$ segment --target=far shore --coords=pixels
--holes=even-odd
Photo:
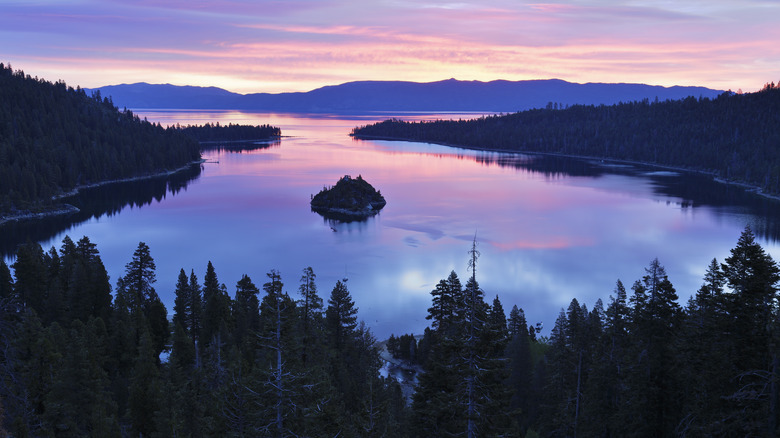
[[[441,142],[435,142],[383,136],[356,135],[349,134],[356,139],[367,140],[402,141],[409,142],[434,144],[442,146],[464,149],[490,152],[523,154],[528,155],[538,155],[573,158],[614,163],[646,166],[661,169],[682,172],[694,173],[708,176],[717,182],[741,187],[747,191],[769,199],[780,201],[780,194],[770,194],[765,192],[759,187],[744,182],[727,180],[717,175],[713,172],[706,171],[647,162],[635,161],[582,155],[578,155],[544,152],[512,150],[471,146]]]
[[[193,166],[204,163],[205,159],[200,159],[189,163],[177,169],[152,174],[119,179],[109,180],[77,186],[71,191],[53,196],[53,201],[73,196],[78,194],[80,190],[94,188],[110,184],[137,181],[162,177],[169,176],[188,169]],[[69,204],[62,204],[51,206],[49,210],[37,212],[27,211],[20,211],[13,213],[0,215],[0,227],[8,222],[39,219],[49,217],[69,215],[81,211],[76,207]]]

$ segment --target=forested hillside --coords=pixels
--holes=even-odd
[[[590,309],[575,298],[560,314],[549,338],[539,337],[517,304],[506,314],[498,295],[490,301],[479,285],[477,241],[469,251],[469,276],[464,287],[455,271],[435,285],[427,318],[432,322],[419,341],[409,334],[390,338],[387,349],[398,357],[421,365],[424,372],[409,404],[396,381],[380,377],[379,346],[368,328],[358,321],[357,309],[344,280],[333,285],[326,302],[321,298],[314,270],[305,268],[298,282],[284,283],[278,271],[268,271],[260,288],[245,274],[231,289],[219,282],[215,267],[208,262],[202,284],[194,271],[179,271],[173,309],[166,309],[155,290],[156,266],[150,248],[141,241],[112,289],[96,245],[86,237],[76,242],[66,237],[59,251],[31,243],[20,246],[11,268],[0,260],[0,436],[118,436],[497,437],[566,437],[777,436],[780,415],[778,286],[780,268],[755,240],[751,230],[746,228],[723,263],[711,260],[701,287],[683,307],[662,263],[654,259],[628,291],[619,279],[606,305],[599,299]]]
[[[563,108],[551,104],[548,108],[469,120],[421,122],[387,121],[354,129],[352,135],[361,138],[388,138],[439,143],[457,146],[517,152],[538,152],[634,161],[708,172],[725,179],[750,184],[770,193],[780,193],[780,87],[768,83],[762,91],[746,94],[723,93],[715,99],[691,97],[681,100],[631,102],[608,106],[591,106],[579,105]]]
[[[281,136],[281,129],[268,125],[257,125],[259,126],[234,124],[220,125],[218,121],[216,124],[207,123],[203,125],[189,125],[182,127],[178,125],[172,128],[189,136],[202,143],[226,142],[277,139]]]
[[[52,202],[52,197],[68,192],[79,186],[114,180],[154,174],[179,168],[201,158],[197,141],[174,130],[167,130],[160,126],[141,120],[130,111],[119,111],[108,98],[102,98],[99,92],[90,97],[80,88],[73,89],[62,82],[53,83],[26,75],[21,71],[14,72],[11,67],[0,64],[0,212],[44,208]]]

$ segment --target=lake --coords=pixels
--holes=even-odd
[[[157,267],[156,290],[171,313],[178,270],[194,271],[202,282],[207,263],[212,260],[219,279],[232,294],[242,274],[248,274],[260,288],[271,268],[280,271],[287,292],[296,299],[302,269],[310,265],[316,274],[319,294],[326,301],[336,281],[344,277],[362,318],[378,338],[423,331],[432,288],[453,269],[466,284],[468,252],[475,237],[480,251],[476,276],[490,303],[497,294],[507,312],[514,304],[524,309],[529,323],[542,322],[547,336],[558,314],[574,297],[590,309],[599,297],[606,305],[618,278],[629,288],[656,256],[664,267],[684,303],[700,287],[705,269],[714,256],[723,261],[747,224],[774,259],[780,258],[780,204],[703,176],[619,163],[465,150],[422,143],[354,140],[347,135],[353,127],[386,118],[385,114],[359,117],[251,113],[231,111],[136,111],[137,115],[165,125],[207,123],[269,124],[281,127],[284,138],[250,151],[213,150],[204,152],[205,164],[175,177],[107,186],[85,191],[71,201],[83,210],[66,223],[61,219],[10,225],[0,229],[6,261],[14,245],[29,238],[59,248],[66,233],[75,241],[85,235],[96,243],[114,284],[141,240],[149,245]],[[361,176],[384,194],[388,205],[376,216],[362,222],[342,223],[327,220],[308,208],[311,196],[346,175]],[[423,115],[395,114],[404,119],[469,118],[467,114]]]

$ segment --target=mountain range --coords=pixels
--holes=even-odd
[[[677,86],[669,87],[623,83],[573,83],[557,79],[514,81],[498,80],[487,82],[451,80],[423,83],[400,81],[362,81],[322,87],[306,92],[237,94],[220,88],[141,83],[114,85],[87,90],[89,92],[99,90],[102,96],[110,96],[117,107],[135,109],[226,109],[304,113],[342,113],[355,114],[371,112],[443,112],[512,112],[545,107],[549,104],[567,106],[578,104],[595,105],[644,100],[678,100],[689,96],[711,98],[721,94],[721,90],[690,86]]]

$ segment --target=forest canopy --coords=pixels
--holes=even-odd
[[[176,125],[173,129],[177,130],[193,138],[202,144],[204,143],[227,142],[278,139],[281,135],[281,129],[270,125],[260,125],[256,126],[235,124],[221,125],[218,123],[206,123],[203,125],[188,125],[183,127]]]
[[[546,108],[480,118],[473,120],[448,120],[409,122],[393,119],[353,129],[352,136],[363,139],[378,138],[429,142],[461,147],[512,152],[534,152],[641,162],[705,172],[726,180],[750,184],[772,194],[780,193],[780,86],[770,82],[761,91],[746,94],[724,93],[713,99],[689,97],[681,100],[627,102],[609,106],[577,105],[564,108],[551,104]]]
[[[54,83],[13,70],[10,65],[0,64],[0,212],[7,213],[16,210],[33,210],[50,207],[53,197],[67,193],[78,187],[103,182],[156,174],[176,170],[200,159],[200,149],[197,141],[179,132],[142,120],[129,110],[119,111],[110,99],[97,92],[90,96],[80,87],[73,88],[60,81]]]
[[[141,241],[112,289],[96,245],[85,237],[76,242],[65,236],[61,248],[45,251],[37,242],[20,245],[13,265],[0,264],[0,436],[173,436],[431,437],[436,436],[493,437],[497,436],[554,437],[777,436],[780,417],[778,379],[780,357],[778,291],[780,269],[746,228],[724,261],[711,260],[698,291],[682,291],[691,297],[684,306],[662,263],[651,260],[642,276],[628,288],[618,279],[608,301],[597,300],[590,308],[575,298],[559,314],[549,337],[540,337],[517,302],[507,313],[497,294],[493,299],[479,286],[477,241],[469,252],[469,275],[464,285],[454,271],[434,285],[424,334],[393,336],[387,341],[387,352],[422,369],[412,396],[406,398],[397,380],[382,375],[382,347],[362,322],[345,280],[338,280],[325,300],[312,267],[303,269],[298,282],[285,282],[278,271],[268,270],[261,285],[245,274],[228,290],[209,261],[202,278],[192,269],[179,271],[172,310],[164,307],[155,288],[156,268],[150,247]]]

